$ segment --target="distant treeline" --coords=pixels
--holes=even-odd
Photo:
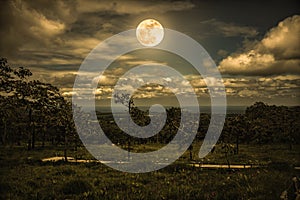
[[[277,143],[296,144],[300,144],[300,122],[299,118],[300,114],[300,106],[291,107],[283,106],[268,105],[262,102],[256,102],[251,106],[246,108],[245,114],[228,114],[226,118],[221,136],[219,142],[231,143],[264,144]],[[177,132],[180,121],[180,108],[167,108],[167,121],[164,127],[159,134],[146,139],[138,139],[130,136],[121,131],[115,123],[112,115],[98,113],[98,118],[102,127],[105,132],[113,142],[121,144],[129,140],[130,140],[134,143],[145,143],[149,142],[154,143],[158,142],[166,144],[171,141]],[[196,137],[196,139],[200,141],[204,139],[206,133],[210,122],[210,114],[204,113],[200,115],[200,123]],[[144,125],[150,122],[147,116],[147,112],[141,111],[137,109],[137,112],[144,112],[144,114],[139,114],[139,117],[134,117],[134,114],[132,114],[134,120],[137,124]]]
[[[222,134],[221,140],[233,141],[238,140],[245,143],[256,143],[260,144],[273,143],[277,143],[300,144],[300,122],[299,118],[300,114],[300,106],[296,106],[292,107],[282,106],[268,105],[262,102],[257,102],[251,106],[246,108],[245,114],[233,115],[228,115],[226,120]]]
[[[8,64],[6,59],[0,57],[0,145],[25,145],[29,150],[36,148],[37,144],[42,148],[45,144],[56,145],[64,145],[66,149],[76,147],[81,144],[74,125],[72,111],[72,106],[79,116],[85,117],[87,113],[83,113],[79,108],[73,105],[62,96],[59,89],[48,83],[44,83],[37,80],[31,80],[32,73],[27,69],[22,67],[17,69],[11,68]],[[269,105],[262,102],[256,102],[255,104],[247,108],[244,114],[233,114],[227,115],[220,141],[230,143],[286,143],[291,145],[300,143],[300,124],[299,120],[300,112],[300,106],[292,107]],[[112,116],[98,114],[98,119],[101,126],[110,139],[117,144],[124,145],[130,141],[133,143],[167,143],[172,140],[177,131],[180,121],[180,108],[167,108],[167,122],[163,129],[159,134],[148,139],[135,139],[122,132],[114,122]],[[141,125],[145,125],[150,122],[146,112],[138,109],[131,100],[130,110],[132,117],[137,124]],[[196,138],[198,140],[203,140],[210,121],[210,114],[201,114],[200,119],[200,124]]]

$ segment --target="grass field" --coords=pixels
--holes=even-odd
[[[222,169],[205,169],[189,166],[189,152],[185,153],[180,159],[171,165],[158,171],[142,174],[133,174],[116,171],[100,163],[87,163],[41,162],[43,158],[63,155],[63,147],[49,147],[28,151],[23,147],[0,147],[1,178],[0,187],[0,199],[273,199],[279,199],[281,192],[288,188],[291,183],[291,177],[300,175],[299,171],[295,170],[293,166],[300,166],[300,146],[294,146],[291,151],[287,145],[240,145],[240,154],[227,157],[231,164],[260,164],[260,168],[234,170]],[[217,147],[215,152],[210,154],[202,160],[196,158],[196,162],[220,164],[227,164],[222,152]],[[69,156],[91,159],[93,157],[83,148],[79,148],[77,152],[69,150]],[[193,154],[195,159],[200,144],[194,144]],[[143,145],[141,149],[149,149],[155,147]]]

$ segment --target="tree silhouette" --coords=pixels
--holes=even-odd
[[[29,78],[32,74],[28,69],[21,67],[17,69],[11,68],[5,58],[0,58],[0,103],[1,107],[0,111],[1,115],[1,123],[3,127],[1,130],[1,141],[4,146],[9,138],[11,144],[16,140],[27,139],[28,149],[34,149],[38,132],[35,130],[39,128],[43,135],[38,138],[42,138],[42,143],[43,147],[47,136],[47,128],[52,127],[59,126],[63,128],[64,140],[65,146],[67,146],[68,141],[67,137],[74,138],[75,128],[72,117],[72,106],[70,102],[66,101],[60,93],[58,88],[48,83],[44,83],[37,80],[30,80]],[[8,132],[9,129],[13,129],[9,135]],[[8,129],[8,125],[11,127]]]
[[[24,86],[26,81],[28,77],[33,74],[28,70],[23,67],[16,69],[11,68],[8,64],[7,59],[3,58],[0,58],[0,90],[1,120],[3,124],[4,128],[1,132],[2,137],[2,143],[6,145],[6,139],[8,138],[7,129],[8,123],[12,128],[13,126],[12,122],[16,120],[19,116],[15,113],[19,114],[21,109],[19,109],[21,102],[19,96],[19,92],[26,92],[26,88],[23,87],[19,88],[20,86]],[[14,136],[11,135],[10,139],[13,139],[10,141],[12,144]],[[21,90],[25,88],[25,91]]]

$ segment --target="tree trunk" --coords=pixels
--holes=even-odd
[[[67,149],[68,145],[67,142],[68,144],[67,137],[67,133],[68,132],[64,131],[65,132],[64,139],[64,157],[66,162],[68,162],[67,155]]]
[[[229,170],[230,168],[230,164],[227,153],[226,154],[225,156],[228,167]]]
[[[4,120],[3,119],[4,127],[2,138],[2,142],[4,146],[6,144],[7,130],[7,122],[8,121]]]
[[[128,160],[130,160],[130,152],[131,144],[130,140],[131,140],[129,137],[127,149],[128,153]],[[131,109],[133,101],[130,99],[129,102],[129,114],[131,117]]]
[[[193,147],[191,144],[188,149],[189,151],[189,153],[190,161],[194,160],[193,159]]]
[[[32,148],[32,137],[33,139],[32,134],[32,110],[33,109],[29,108],[29,114],[28,112],[29,117],[28,126],[29,133],[28,146],[28,150],[31,150]]]
[[[33,124],[32,128],[31,132],[32,130],[32,138],[31,143],[32,141],[31,148],[34,149],[35,149],[35,129]]]
[[[45,139],[46,133],[45,135],[46,130],[44,126],[42,130],[43,130],[42,144],[42,148],[44,148],[45,144]]]
[[[31,150],[31,139],[32,138],[28,139],[28,148],[26,149]]]
[[[240,153],[239,152],[239,135],[237,132],[236,143],[236,154]]]
[[[130,160],[130,155],[131,145],[130,140],[129,138],[128,145],[128,150],[127,148],[128,152],[128,160]]]
[[[64,151],[64,157],[66,162],[68,162],[67,153],[67,148],[65,148]]]

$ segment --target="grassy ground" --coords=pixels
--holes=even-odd
[[[295,146],[291,151],[287,145],[265,145],[261,146],[257,145],[241,145],[239,155],[233,155],[229,158],[231,163],[241,164],[252,163],[264,164],[264,167],[255,169],[228,170],[220,169],[209,170],[188,166],[189,160],[189,155],[187,151],[178,161],[167,167],[158,171],[144,174],[134,174],[119,172],[99,163],[66,163],[62,162],[52,163],[43,163],[39,160],[46,157],[59,156],[63,155],[62,147],[52,148],[48,147],[32,151],[27,151],[24,147],[0,148],[0,170],[1,175],[0,184],[0,199],[273,199],[279,199],[281,192],[287,188],[291,183],[292,176],[296,175],[299,177],[299,173],[292,168],[299,165],[300,146]],[[215,152],[210,154],[200,162],[222,164],[227,163],[222,152],[217,147]],[[69,156],[79,156],[82,158],[90,159],[92,156],[87,153],[84,148],[80,148],[77,152],[69,152]],[[196,144],[193,153],[196,157],[200,144]],[[143,146],[142,149],[154,148],[149,146]]]

